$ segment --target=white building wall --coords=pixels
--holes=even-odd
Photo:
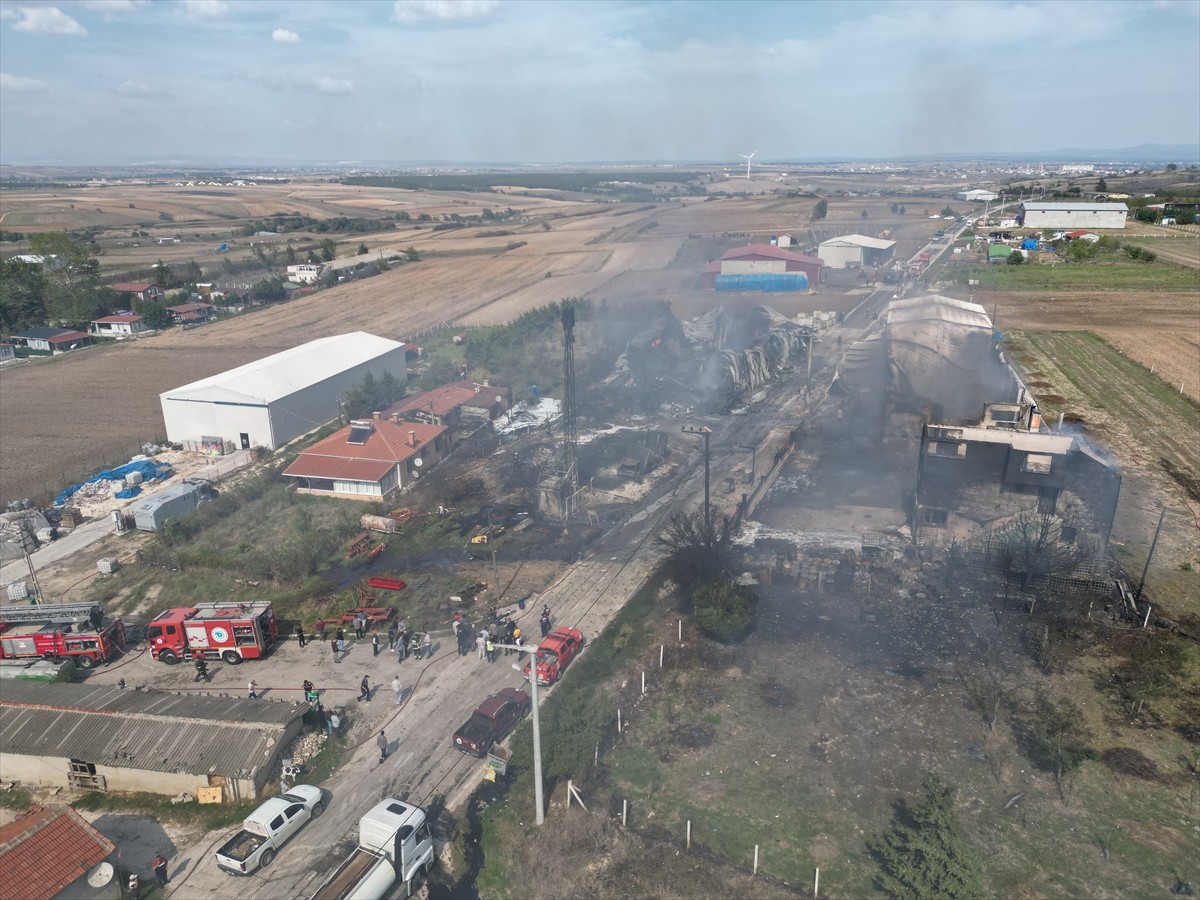
[[[250,446],[266,446],[273,449],[270,411],[266,405],[222,403],[175,399],[163,396],[161,402],[168,441],[187,444],[192,443],[198,444],[202,437],[210,436],[223,438],[237,447],[241,446],[240,433],[248,434]]]
[[[863,262],[863,248],[855,245],[848,244],[824,243],[818,247],[818,256],[829,268],[845,268],[849,266],[861,266]]]
[[[175,796],[185,791],[195,794],[199,787],[209,787],[207,774],[174,773],[96,765],[96,774],[104,777],[107,790],[111,792],[145,792],[167,796]],[[0,768],[5,772],[5,779],[49,787],[69,787],[70,759],[64,758],[31,756],[21,754],[1,753]],[[226,786],[227,795],[251,798],[256,796],[257,790],[252,779],[226,779],[232,783]]]
[[[726,275],[777,273],[784,273],[786,269],[786,260],[726,260],[721,262],[721,274]]]
[[[1126,224],[1127,213],[1123,211],[1095,210],[1041,210],[1034,209],[1025,211],[1023,227],[1032,228],[1046,228],[1066,230],[1087,229],[1123,229]]]

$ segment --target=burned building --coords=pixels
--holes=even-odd
[[[1102,554],[1109,538],[1122,480],[1116,466],[1080,436],[1029,430],[1038,416],[1031,405],[1004,404],[984,418],[985,424],[974,426],[925,425],[922,430],[914,504],[914,536],[919,544],[945,544],[984,532],[1001,530],[1016,517],[1030,511],[1058,517],[1064,524],[1064,538],[1090,544]],[[1003,421],[1013,412],[1010,423]]]

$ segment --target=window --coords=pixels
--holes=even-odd
[[[921,516],[922,524],[933,527],[946,527],[948,520],[948,511],[943,508],[921,507]]]
[[[280,814],[271,821],[269,827],[272,833],[277,831],[284,825],[284,815]]]
[[[954,441],[930,440],[928,448],[928,454],[932,456],[962,459],[966,457],[967,444]]]

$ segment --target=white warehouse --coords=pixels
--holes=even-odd
[[[168,441],[184,444],[188,449],[221,453],[228,444],[245,449],[260,446],[274,450],[340,415],[339,399],[369,372],[377,378],[387,371],[402,383],[406,380],[405,350],[401,343],[360,331],[322,338],[161,394],[160,398]]]
[[[1027,201],[1021,204],[1017,220],[1022,227],[1031,228],[1064,230],[1071,229],[1124,229],[1129,209],[1125,203],[1068,203]]]

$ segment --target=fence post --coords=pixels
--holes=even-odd
[[[645,674],[644,669],[641,674],[641,692],[643,695],[646,693],[645,678]]]
[[[623,828],[627,823],[627,800],[623,798],[622,803],[622,811],[621,818]]]
[[[691,828],[691,824],[690,820],[687,820],[686,829],[686,844],[685,849],[690,850]]]
[[[814,900],[819,896],[819,880],[820,870],[818,866],[815,871],[814,884]]]
[[[753,869],[752,874],[756,876],[758,867],[759,859],[759,845],[756,844],[754,847],[754,854]]]
[[[660,655],[659,664],[660,670],[663,666],[665,645],[660,644]]]
[[[617,714],[617,729],[619,736],[622,732],[622,728],[621,711],[622,710],[618,709]]]

